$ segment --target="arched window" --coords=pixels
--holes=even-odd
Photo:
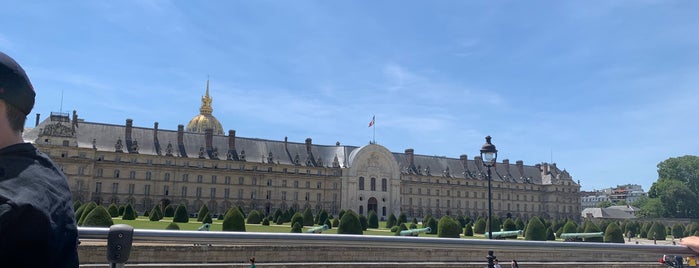
[[[387,190],[387,179],[383,178],[381,184],[382,191],[386,192]]]
[[[370,190],[372,191],[376,191],[376,178],[374,178],[372,177],[370,181],[370,188],[371,186]]]
[[[359,190],[364,190],[364,177],[359,177]]]

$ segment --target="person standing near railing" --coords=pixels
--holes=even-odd
[[[249,259],[250,264],[251,264],[250,268],[256,268],[255,262],[255,258],[253,257]]]
[[[32,110],[36,94],[23,68],[12,58],[0,51],[0,267],[78,267],[79,263],[77,254],[78,234],[74,216],[71,194],[66,177],[56,165],[33,145],[23,141],[22,134],[26,117]]]

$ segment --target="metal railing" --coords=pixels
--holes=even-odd
[[[216,231],[203,232],[199,231],[181,231],[167,230],[133,229],[133,242],[160,242],[178,244],[230,244],[263,245],[271,243],[292,243],[296,245],[337,245],[363,247],[381,247],[422,249],[467,249],[482,250],[486,248],[492,248],[512,250],[522,249],[533,250],[540,250],[573,251],[586,250],[627,253],[640,253],[678,255],[695,255],[696,253],[683,245],[657,245],[606,243],[576,242],[557,242],[506,240],[466,239],[394,236],[356,235],[289,233],[228,232]],[[79,239],[107,240],[110,228],[78,227]]]

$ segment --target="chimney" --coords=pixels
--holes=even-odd
[[[235,150],[236,130],[229,130],[229,141],[228,139],[229,150]]]
[[[468,165],[467,167],[468,159],[466,154],[462,154],[461,156],[460,154],[460,160],[462,165],[464,169],[464,170],[468,170]]]
[[[523,162],[522,160],[517,160],[516,163],[517,168],[521,176],[524,177]]]
[[[213,129],[211,128],[206,128],[205,131],[205,147],[207,151],[209,151],[213,150]]]
[[[40,121],[40,113],[37,113],[36,116],[35,127],[38,126],[38,125]]]
[[[543,172],[542,176],[549,174],[549,167],[548,163],[544,163],[540,166],[542,166],[542,172]]]
[[[157,155],[161,155],[161,148],[159,144],[158,135],[158,122],[154,122],[153,133],[153,139],[156,152]]]
[[[179,126],[178,124],[177,139],[177,143],[179,151],[181,156],[186,158],[187,156],[184,144],[184,126],[180,124]]]
[[[306,149],[307,153],[310,154],[311,154],[311,148],[312,140],[311,138],[307,138],[305,141]]]
[[[284,138],[284,149],[288,151],[287,145],[288,141],[288,137],[286,135]]]
[[[509,159],[503,159],[503,162],[502,160],[504,167],[505,165],[506,173],[509,174],[510,174],[510,166]]]
[[[127,151],[130,153],[132,153],[133,146],[132,135],[132,130],[133,120],[131,119],[126,119],[125,132],[125,140]]]
[[[405,153],[408,158],[408,160],[410,167],[413,167],[414,165],[414,149],[407,149],[406,148]]]

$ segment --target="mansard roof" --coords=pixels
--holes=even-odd
[[[359,146],[310,144],[311,150],[309,154],[304,143],[270,140],[256,138],[234,137],[235,149],[238,155],[244,154],[247,162],[281,164],[286,165],[336,167],[345,168],[350,165],[349,157],[352,151],[359,148]],[[93,122],[77,121],[75,119],[71,121],[58,121],[47,119],[34,128],[26,131],[23,137],[27,142],[42,143],[47,138],[61,139],[61,136],[47,136],[39,140],[40,132],[46,129],[57,129],[53,125],[60,123],[63,129],[68,129],[74,124],[74,138],[78,148],[94,148],[100,151],[114,152],[118,141],[126,142],[127,126]],[[393,155],[402,173],[436,177],[486,180],[486,171],[478,156],[473,159],[451,158],[443,156],[432,156],[413,154],[411,149],[410,154],[393,152]],[[184,157],[183,153],[179,152],[178,139],[178,131],[132,126],[131,131],[131,141],[137,141],[139,154],[164,155],[168,144],[172,145],[172,154],[177,157]],[[519,161],[507,164],[503,162],[497,164],[491,171],[493,181],[542,184],[542,164],[532,166],[523,164]],[[186,153],[186,157],[195,159],[201,157],[199,152],[206,149],[205,133],[183,132],[183,148]],[[219,159],[226,159],[231,137],[213,134],[211,147],[216,149]],[[554,165],[544,163],[548,168],[548,174],[554,178],[572,180],[568,173],[559,169]],[[204,154],[203,158],[211,158],[211,154]],[[412,155],[413,165],[409,164]],[[69,146],[76,146],[72,142]],[[337,162],[333,163],[337,157]]]

